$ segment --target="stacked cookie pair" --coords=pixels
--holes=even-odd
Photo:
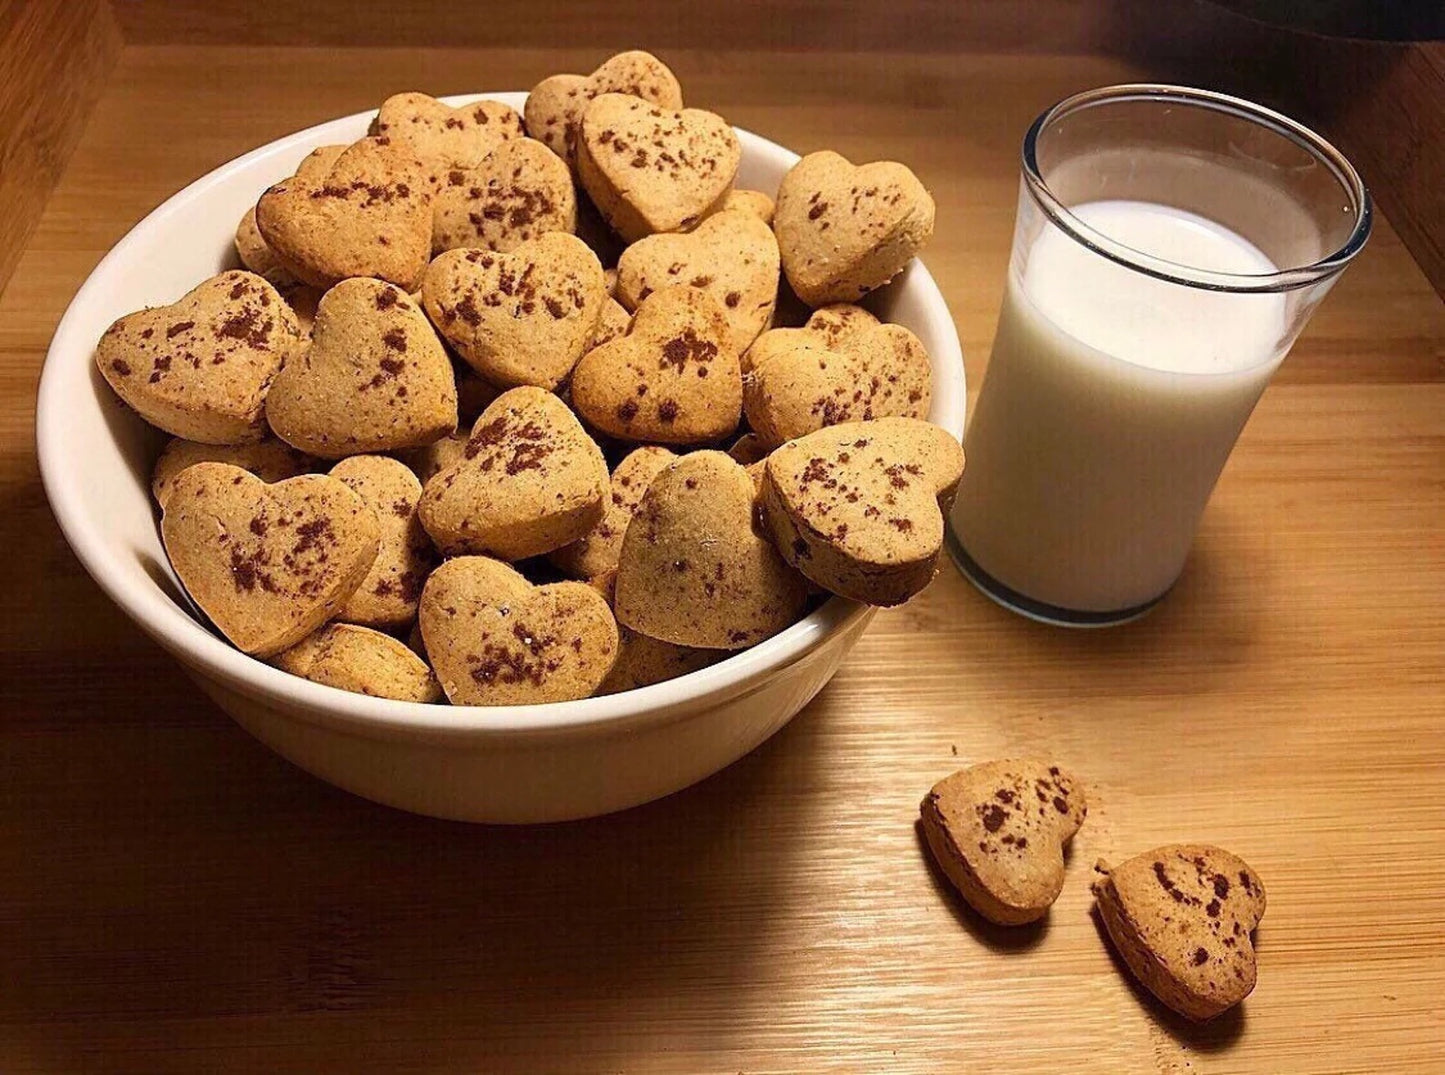
[[[925,420],[931,400],[930,358],[916,336],[853,303],[896,276],[932,232],[934,204],[913,174],[897,163],[854,166],[831,152],[807,156],[784,177],[776,197],[735,188],[741,145],[722,117],[684,105],[676,78],[656,57],[633,51],[612,58],[588,76],[555,75],[534,88],[522,115],[494,101],[454,108],[417,92],[388,97],[362,140],[316,149],[244,214],[235,235],[242,268],[217,274],[171,305],[122,316],[98,342],[96,364],[123,401],[174,438],[157,463],[153,485],[170,562],[194,601],[234,645],[287,670],[347,690],[410,700],[492,705],[566,700],[647,685],[703,666],[782,631],[825,591],[884,606],[905,602],[932,578],[942,541],[942,510],[963,470],[958,442]],[[812,309],[788,327],[776,326],[789,290]]]

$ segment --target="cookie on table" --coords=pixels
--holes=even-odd
[[[457,391],[449,357],[428,320],[412,299],[395,286],[378,279],[350,278],[328,290],[319,305],[310,345],[275,376],[266,401],[266,419],[277,437],[317,457],[333,459],[420,446],[455,431],[457,423]]]
[[[269,484],[312,471],[319,462],[272,436],[254,443],[234,445],[209,445],[174,437],[161,452],[152,470],[151,492],[158,505],[164,510],[176,477],[188,467],[201,462],[219,462],[241,467]]]
[[[947,878],[971,906],[988,920],[1005,926],[1034,922],[1046,914],[1062,890],[1065,870],[1063,849],[1083,824],[1087,811],[1084,794],[1072,776],[1045,760],[1021,759],[986,762],[963,769],[936,783],[921,804],[922,828],[930,851]]]
[[[377,555],[381,531],[375,514],[363,499],[337,479],[324,475],[303,475],[270,485],[243,469],[223,463],[202,462],[183,470],[174,480],[161,523],[162,540],[172,566],[187,592],[227,639],[244,652],[264,659],[292,646],[329,620],[362,583]]]
[[[788,566],[754,524],[755,485],[742,466],[720,451],[699,451],[684,456],[653,479],[627,528],[618,561],[613,605],[619,623],[643,635],[682,646],[724,650],[747,648],[795,622],[806,606],[807,592],[803,578]]]
[[[765,464],[761,500],[763,516],[776,545],[789,564],[827,591],[869,604],[889,606],[903,603],[926,586],[935,573],[943,538],[943,508],[953,495],[964,469],[963,450],[950,433],[928,422],[907,418],[886,418],[831,426],[786,443],[770,453]]]
[[[704,291],[679,285],[659,290],[642,301],[625,335],[590,350],[574,368],[571,383],[571,400],[578,414],[593,428],[624,441],[673,445],[697,445],[715,442],[735,432],[741,415],[742,380],[732,330],[721,306]]]
[[[460,460],[431,477],[425,484],[420,505],[421,522],[439,549],[448,554],[483,553],[512,561],[551,552],[588,534],[602,518],[609,491],[609,475],[603,454],[561,399],[542,389],[525,385],[504,393],[478,418]]]
[[[731,188],[741,159],[741,145],[729,124],[717,114],[698,109],[670,110],[629,95],[606,93],[589,102],[582,117],[578,147],[578,172],[583,187],[611,229],[629,243],[658,232],[687,231],[720,208]]]
[[[900,272],[932,235],[935,215],[934,200],[910,169],[896,162],[874,162],[857,167],[831,150],[808,154],[790,169],[780,184],[773,223],[781,251],[783,269],[795,293],[810,306],[853,301],[887,283]]]
[[[388,635],[366,627],[334,622],[323,627],[292,647],[276,655],[272,662],[280,669],[324,685],[359,694],[408,702],[435,703],[443,700],[442,692],[428,665],[403,643]]]
[[[422,596],[419,621],[426,651],[447,698],[457,705],[517,705],[571,700],[590,696],[606,678],[616,658],[618,642],[616,622],[603,597],[589,585],[571,581],[535,586],[509,565],[484,556],[462,556],[447,561],[430,575]]]
[[[628,94],[666,109],[682,109],[683,103],[680,85],[671,70],[652,54],[636,49],[614,55],[587,76],[568,74],[553,75],[536,85],[529,94],[523,111],[528,134],[546,145],[572,168],[576,166],[576,143],[581,115],[592,98],[604,93]]]
[[[369,132],[408,150],[423,164],[426,182],[434,194],[447,184],[449,171],[473,168],[502,143],[523,137],[522,120],[516,111],[504,103],[484,100],[453,107],[426,94],[407,92],[390,96],[382,104]]]
[[[1116,949],[1135,977],[1165,1005],[1191,1020],[1202,1021],[1216,1017],[1246,998],[1256,983],[1257,967],[1252,935],[1266,909],[1265,891],[1257,875],[1239,856],[1210,845],[1179,844],[1156,848],[1112,868],[1099,861],[1093,886],[1099,914]]]
[[[422,587],[438,557],[417,515],[423,485],[407,466],[398,460],[374,455],[356,455],[343,460],[332,468],[329,475],[342,481],[365,500],[378,517],[380,533],[379,551],[364,581],[334,616],[340,622],[388,630],[400,630],[414,621]]]
[[[432,198],[424,166],[410,149],[390,139],[369,136],[347,147],[326,170],[295,176],[269,188],[256,203],[256,220],[261,236],[289,273],[304,283],[323,289],[351,277],[378,277],[411,292],[419,282],[431,253]]]
[[[550,554],[549,558],[556,567],[574,578],[589,579],[615,570],[627,527],[651,481],[679,457],[663,447],[645,446],[634,450],[621,460],[611,473],[610,490],[602,518],[586,535]]]
[[[302,347],[302,333],[296,318],[274,287],[259,275],[232,269],[206,280],[173,304],[141,310],[118,318],[100,339],[94,356],[98,369],[122,400],[151,424],[177,437],[206,444],[254,443],[265,438],[264,402],[277,371]]]
[[[651,293],[679,284],[705,291],[719,303],[731,327],[733,348],[741,354],[771,322],[777,298],[780,265],[777,241],[768,225],[752,213],[724,210],[706,219],[689,233],[653,235],[635,242],[624,251],[618,263],[617,297],[624,307],[634,310]]]
[[[422,287],[423,303],[434,324],[461,357],[490,383],[501,386],[533,385],[551,390],[561,383],[592,342],[606,296],[602,268],[593,251],[573,235],[550,233],[520,244],[507,254],[475,249],[450,250],[438,256],[428,269]]]
[[[549,232],[574,232],[577,224],[577,200],[571,176],[565,164],[543,144],[530,138],[514,138],[500,143],[471,168],[450,168],[442,179],[434,200],[432,247],[434,254],[457,248],[474,248],[505,252]]]

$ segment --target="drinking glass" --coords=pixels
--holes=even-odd
[[[1151,83],[1095,89],[1069,98],[1040,115],[1023,140],[1020,192],[1009,272],[994,348],[965,439],[967,462],[950,520],[948,546],[959,567],[986,595],[1025,615],[1063,625],[1100,626],[1133,620],[1161,600],[1181,573],[1205,504],[1253,406],[1316,306],[1365,243],[1371,227],[1371,199],[1352,165],[1320,136],[1283,115],[1247,101],[1198,89]]]

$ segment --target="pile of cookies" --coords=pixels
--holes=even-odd
[[[1126,966],[1164,1005],[1196,1022],[1214,1018],[1241,1002],[1254,988],[1257,973],[1253,934],[1265,911],[1265,890],[1257,875],[1239,856],[1206,844],[1173,844],[1147,851],[1113,867],[1098,861],[1092,887],[1097,915]],[[1042,919],[1060,894],[1065,880],[1064,849],[1083,824],[1088,810],[1081,785],[1073,775],[1044,759],[1016,759],[975,764],[938,782],[921,801],[921,827],[927,846],[942,872],[973,909],[996,925],[1019,926]]]
[[[383,101],[366,138],[312,151],[290,176],[263,192],[235,231],[240,268],[207,279],[171,305],[121,316],[97,343],[97,367],[124,402],[173,438],[156,462],[153,486],[169,561],[194,602],[238,649],[320,683],[385,698],[490,705],[559,701],[639,687],[700,668],[785,629],[826,592],[884,606],[905,602],[933,577],[943,537],[942,510],[960,478],[964,457],[953,436],[926,421],[932,395],[929,356],[916,336],[854,304],[900,272],[933,232],[934,202],[913,173],[896,162],[855,165],[828,151],[805,157],[784,176],[776,196],[734,188],[742,147],[723,117],[685,105],[677,78],[651,54],[615,55],[590,75],[554,75],[533,88],[522,115],[495,101],[453,107],[416,92]],[[780,297],[809,311],[778,328]]]

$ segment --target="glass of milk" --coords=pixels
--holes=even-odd
[[[965,440],[967,464],[950,519],[949,548],[962,571],[990,597],[1028,616],[1064,625],[1093,626],[1124,622],[1147,612],[1180,576],[1207,499],[1254,404],[1315,307],[1369,237],[1370,199],[1357,173],[1339,152],[1310,130],[1268,109],[1222,94],[1165,85],[1126,85],[1090,91],[1067,99],[1035,120],[1023,143],[1021,189],[1010,267],[995,343]]]

